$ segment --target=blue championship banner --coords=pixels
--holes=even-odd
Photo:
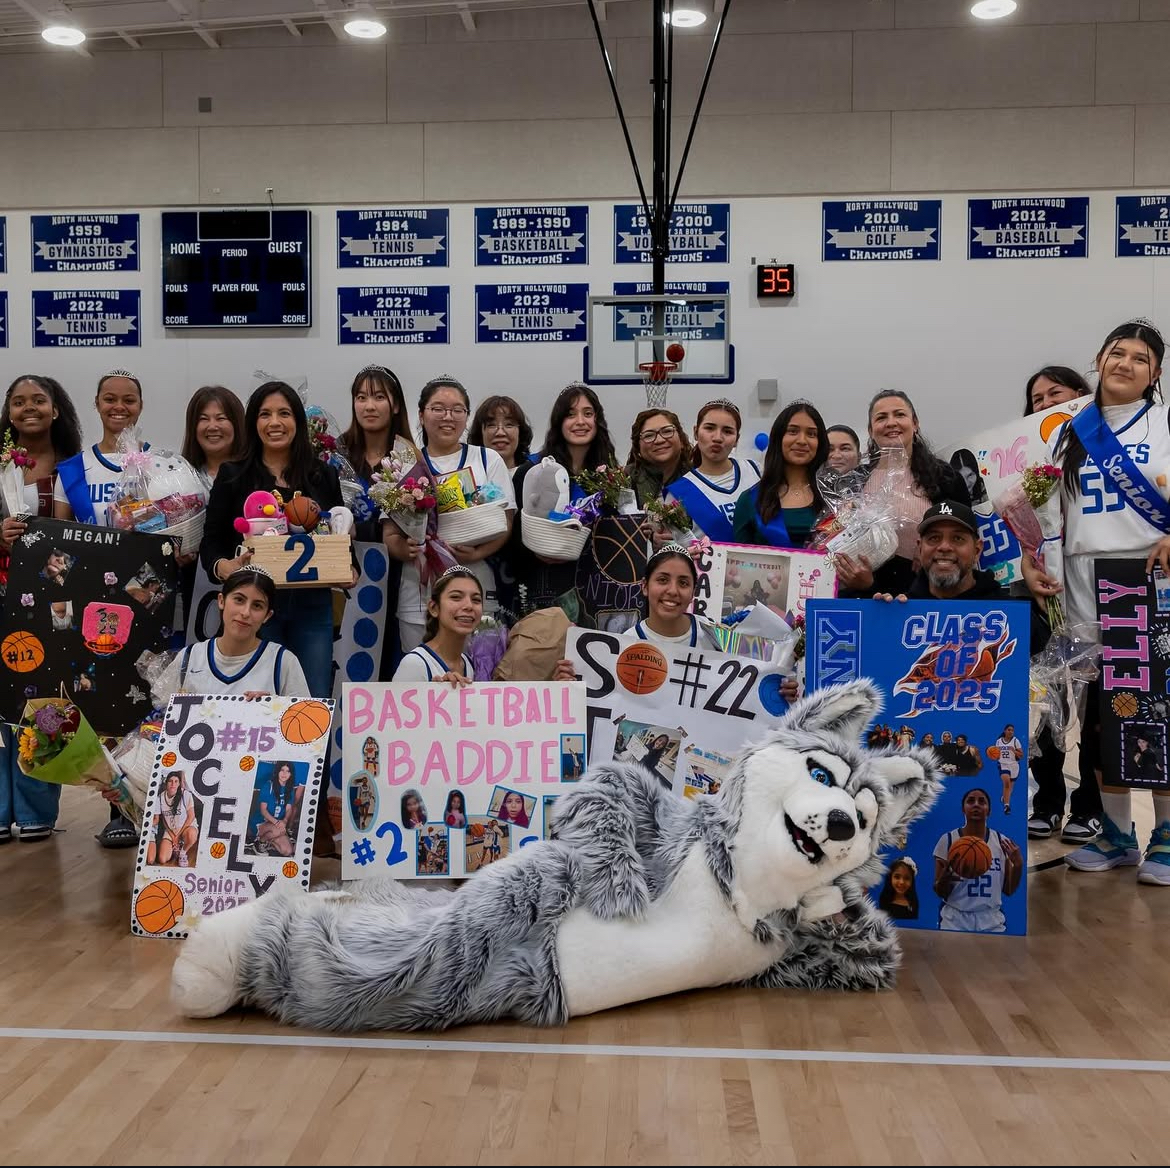
[[[806,606],[807,679],[809,689],[868,677],[882,691],[885,706],[863,736],[868,745],[910,745],[933,750],[944,776],[942,795],[928,815],[914,825],[905,843],[884,855],[888,875],[873,897],[898,923],[921,929],[1024,935],[1027,921],[1026,873],[1028,800],[1029,641],[1030,617],[1028,602],[896,601],[812,600]]]
[[[139,347],[140,294],[138,290],[86,290],[67,291],[34,290],[32,294],[33,312],[33,348],[68,347]]]
[[[537,341],[583,342],[586,338],[586,316],[589,288],[587,283],[567,284],[534,284],[476,285],[476,343],[489,343]]]
[[[0,214],[0,273],[6,272],[7,268],[6,224],[6,217]]]
[[[725,340],[727,323],[725,312],[709,306],[703,311],[695,311],[693,305],[669,305],[666,312],[665,327],[674,340]],[[649,336],[653,334],[652,306],[622,305],[614,309],[614,340],[627,342],[637,336]],[[665,294],[723,295],[729,293],[730,285],[729,281],[668,281],[665,286]],[[614,295],[629,296],[653,293],[653,285],[649,282],[614,282]]]
[[[941,222],[941,200],[851,200],[847,201],[822,201],[823,261],[920,260],[938,260],[940,256]]]
[[[80,214],[31,215],[32,272],[113,271],[138,271],[140,264],[139,214],[135,213],[88,213]]]
[[[8,348],[8,297],[6,291],[0,291],[0,348]]]
[[[730,203],[676,203],[669,227],[669,263],[725,263],[729,261]],[[614,208],[614,263],[648,263],[652,260],[650,231],[645,213],[640,204],[617,204]]]
[[[337,214],[338,268],[425,267],[447,267],[449,262],[449,210],[445,208],[408,208],[400,209],[339,210]]]
[[[1117,196],[1116,201],[1116,256],[1121,257],[1170,255],[1170,196],[1155,195],[1151,196]]]
[[[982,198],[968,200],[968,259],[1059,258],[1085,258],[1088,253],[1088,228],[1089,200],[1087,196],[1061,197]]]
[[[428,343],[448,344],[450,287],[446,285],[406,287],[405,286],[338,287],[338,344]]]
[[[536,206],[492,206],[475,208],[476,266],[493,266],[527,264],[586,264],[588,252],[588,207],[584,205],[540,205]]]

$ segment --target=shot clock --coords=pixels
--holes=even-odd
[[[758,299],[789,298],[795,296],[795,268],[793,264],[780,264],[779,263],[756,264],[756,295]]]

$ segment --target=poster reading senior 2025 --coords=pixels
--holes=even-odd
[[[469,877],[548,835],[549,816],[556,797],[584,774],[586,754],[586,696],[581,682],[476,683],[458,689],[445,683],[345,684],[342,689],[343,769],[342,875],[345,880],[381,876],[427,880]]]

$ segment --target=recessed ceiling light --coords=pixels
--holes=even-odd
[[[52,44],[60,46],[74,46],[80,44],[86,40],[86,35],[81,29],[72,26],[52,25],[42,29],[41,35],[44,40]]]
[[[978,0],[970,7],[971,14],[977,18],[985,20],[999,19],[1008,16],[1016,10],[1017,6],[1016,0]]]
[[[695,8],[681,7],[676,9],[665,19],[675,27],[682,28],[689,28],[698,27],[707,21],[707,13]]]
[[[346,33],[356,38],[363,39],[376,39],[385,35],[388,27],[371,11],[361,11],[353,14],[345,23],[343,27]]]

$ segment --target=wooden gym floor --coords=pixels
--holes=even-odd
[[[168,977],[177,943],[132,937],[127,922],[135,851],[103,852],[92,838],[106,818],[106,805],[88,792],[65,789],[60,833],[46,843],[0,847],[0,1161],[4,1164],[970,1164],[1165,1163],[1170,1155],[1170,929],[1170,889],[1137,886],[1132,869],[1095,876],[1048,869],[1030,876],[1031,935],[1022,939],[906,932],[904,968],[896,991],[862,996],[719,990],[662,999],[574,1021],[559,1031],[501,1023],[431,1037],[377,1034],[356,1038],[295,1032],[251,1013],[191,1024],[176,1016],[168,1003]],[[1033,866],[1066,850],[1047,842],[1031,849]],[[315,880],[337,878],[337,861],[316,861]],[[1149,801],[1138,797],[1139,835],[1149,831]]]

